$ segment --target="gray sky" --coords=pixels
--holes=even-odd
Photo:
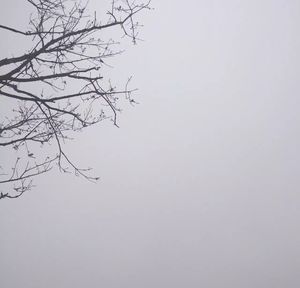
[[[130,288],[176,287],[237,288],[296,288],[300,286],[299,163],[299,132],[300,2],[295,0],[205,0],[172,1],[164,0],[151,3],[155,10],[144,15],[143,41],[136,46],[128,46],[126,53],[114,60],[113,73],[118,81],[126,81],[127,76],[134,75],[133,85],[140,87],[136,98],[141,104],[135,108],[125,107],[119,119],[120,129],[115,128],[109,123],[103,123],[83,133],[67,145],[69,153],[82,166],[91,166],[102,179],[95,185],[76,177],[53,173],[37,180],[35,189],[17,200],[0,202],[0,286],[4,288],[77,288],[81,287]],[[21,0],[2,3],[1,18],[11,22],[26,21]],[[101,9],[99,2],[91,0],[91,9]],[[8,48],[8,42],[0,44],[2,55]],[[14,2],[19,4],[12,9]]]

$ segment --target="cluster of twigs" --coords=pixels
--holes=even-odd
[[[101,39],[101,33],[114,27],[119,27],[125,36],[130,38],[134,44],[137,40],[139,24],[135,20],[135,15],[141,11],[149,8],[149,2],[143,4],[127,0],[113,0],[106,22],[100,22],[95,14],[91,16],[86,15],[86,6],[75,0],[26,0],[36,11],[30,20],[28,31],[23,31],[4,25],[0,25],[0,30],[5,30],[21,37],[30,37],[33,42],[32,48],[20,56],[0,59],[0,99],[5,97],[15,102],[15,109],[0,124],[0,150],[9,147],[16,151],[16,159],[9,173],[0,166],[0,184],[13,184],[12,191],[0,191],[0,199],[7,198],[16,198],[32,188],[32,177],[48,172],[56,163],[62,172],[73,172],[89,180],[97,180],[98,178],[89,176],[88,169],[79,169],[67,155],[63,148],[64,140],[68,138],[68,132],[81,130],[108,118],[117,126],[118,101],[121,94],[132,103],[135,103],[131,96],[132,91],[126,86],[123,90],[119,90],[103,78],[102,71],[107,59],[121,52],[114,50],[115,41]],[[57,145],[56,153],[52,158],[48,156],[43,158],[33,153],[34,147],[42,147],[53,142]]]

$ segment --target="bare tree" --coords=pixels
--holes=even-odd
[[[89,169],[79,169],[68,156],[63,147],[65,140],[69,138],[70,133],[80,131],[105,119],[111,119],[117,126],[118,100],[122,97],[133,103],[131,96],[132,91],[126,86],[120,90],[113,86],[110,81],[104,79],[102,72],[108,58],[121,52],[113,48],[119,43],[111,39],[104,40],[102,36],[104,32],[108,33],[112,28],[119,28],[123,36],[129,38],[135,44],[138,39],[139,24],[135,18],[136,14],[145,9],[149,9],[149,2],[145,3],[129,0],[113,0],[105,22],[100,21],[95,14],[91,16],[87,15],[86,6],[75,0],[25,0],[27,4],[32,6],[34,13],[31,17],[28,30],[22,31],[12,27],[0,25],[0,30],[4,30],[17,36],[32,40],[31,48],[21,56],[0,59],[0,95],[2,102],[6,98],[11,101],[14,108],[0,121],[0,149],[11,149],[15,158],[11,167],[0,166],[0,183],[2,187],[0,198],[16,198],[32,188],[32,181],[34,177],[46,173],[56,166],[63,172],[70,172],[92,181],[99,179],[89,175]],[[50,154],[49,149],[51,143],[55,144],[56,152]]]

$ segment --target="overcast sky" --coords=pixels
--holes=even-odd
[[[93,172],[101,178],[97,184],[91,184],[80,178],[55,172],[36,180],[36,188],[16,200],[0,200],[0,287],[7,288],[155,288],[283,288],[300,288],[300,193],[299,113],[300,71],[300,2],[296,0],[153,0],[154,11],[143,14],[142,42],[135,46],[125,44],[127,52],[113,60],[115,78],[121,83],[133,74],[133,85],[139,87],[136,98],[140,104],[134,108],[126,105],[119,119],[120,129],[113,127],[108,121],[82,133],[67,145],[68,152],[79,165],[94,167]],[[27,21],[27,14],[23,0],[1,2],[1,25],[5,20],[10,22]],[[8,47],[10,42],[1,36],[0,50],[3,54],[23,47]],[[103,10],[99,1],[91,1],[90,10]],[[1,158],[5,159],[5,150],[0,150]]]

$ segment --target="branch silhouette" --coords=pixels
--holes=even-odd
[[[5,98],[13,103],[14,109],[0,123],[0,149],[12,148],[16,160],[10,168],[0,166],[0,188],[0,199],[9,198],[17,198],[33,187],[33,177],[49,172],[56,165],[61,172],[73,173],[90,181],[99,179],[89,174],[90,169],[80,168],[71,160],[64,149],[64,142],[69,139],[69,132],[78,132],[105,119],[110,119],[117,127],[118,104],[121,96],[133,104],[132,93],[134,89],[128,89],[128,81],[124,89],[119,89],[104,77],[107,58],[116,56],[122,52],[114,48],[119,43],[111,39],[106,40],[101,37],[103,31],[119,28],[123,35],[136,44],[140,25],[135,18],[137,14],[144,10],[150,9],[150,2],[142,3],[127,0],[123,1],[117,0],[112,1],[110,9],[107,13],[107,19],[100,21],[95,14],[91,17],[87,13],[87,5],[82,5],[80,1],[62,0],[26,0],[34,11],[29,23],[29,30],[23,31],[1,24],[0,32],[12,33],[15,37],[28,38],[32,40],[32,47],[21,55],[0,59],[0,97]],[[47,144],[55,144],[55,155],[50,156],[49,148]]]

